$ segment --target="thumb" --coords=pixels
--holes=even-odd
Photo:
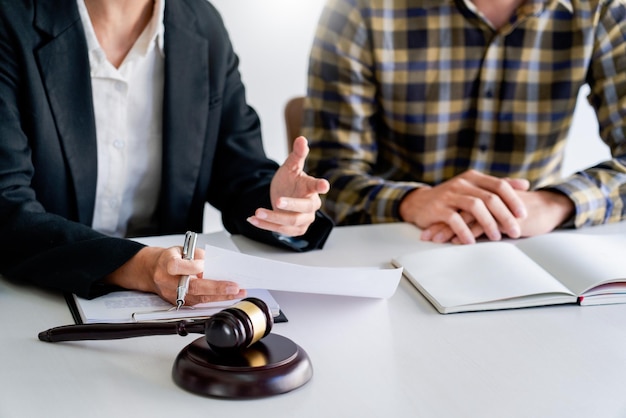
[[[304,168],[305,160],[308,155],[309,151],[308,143],[305,137],[299,136],[294,140],[293,145],[293,149],[285,161],[284,165],[292,171],[299,171]]]

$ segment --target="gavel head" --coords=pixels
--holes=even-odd
[[[217,352],[222,352],[235,349],[243,349],[248,347],[269,334],[273,325],[273,317],[269,308],[263,300],[251,297],[242,300],[231,307],[223,310],[214,315],[206,322],[205,329],[205,338],[210,348]]]

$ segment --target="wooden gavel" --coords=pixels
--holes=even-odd
[[[250,297],[244,299],[232,306],[222,310],[208,319],[198,320],[185,320],[172,322],[106,324],[89,324],[60,326],[40,332],[38,336],[39,340],[47,342],[55,342],[89,340],[102,340],[121,339],[154,335],[169,335],[176,334],[185,336],[191,333],[204,334],[209,347],[215,351],[237,350],[247,348],[269,334],[273,325],[273,317],[267,304],[262,299]]]

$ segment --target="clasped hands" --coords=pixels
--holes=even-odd
[[[181,275],[191,276],[185,304],[190,305],[213,301],[238,299],[246,296],[246,291],[232,281],[200,280],[204,267],[204,249],[196,248],[193,260],[184,260],[181,255],[182,247],[161,248],[157,247],[145,247],[126,263],[105,278],[105,282],[126,288],[155,293],[165,300],[175,304],[178,281]],[[315,218],[315,213],[321,206],[320,194],[327,193],[330,187],[327,180],[309,176],[302,170],[309,151],[307,140],[303,137],[297,137],[293,145],[293,150],[275,174],[270,185],[270,194],[272,209],[259,208],[247,220],[256,227],[288,236],[298,236],[304,234]]]
[[[513,238],[527,237],[549,232],[559,226],[573,214],[574,204],[570,199],[561,193],[543,190],[530,192],[528,180],[523,179],[499,178],[481,173],[474,170],[469,170],[437,186],[417,188],[406,195],[399,207],[400,216],[404,221],[413,223],[422,229],[421,240],[443,243],[448,242],[463,244],[472,244],[478,238],[483,236],[490,240],[500,240],[504,235]]]

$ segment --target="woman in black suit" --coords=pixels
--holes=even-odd
[[[201,276],[203,252],[197,249],[195,261],[181,261],[181,247],[165,248],[146,247],[126,238],[134,236],[182,233],[201,229],[205,201],[220,209],[224,226],[232,234],[244,234],[254,239],[299,250],[321,248],[333,224],[320,211],[319,194],[328,191],[328,181],[307,176],[302,169],[308,150],[305,138],[299,138],[285,163],[280,167],[264,155],[258,117],[246,103],[244,89],[238,71],[238,61],[218,12],[205,0],[0,0],[0,275],[92,298],[117,287],[150,291],[174,303],[179,275]],[[235,283],[192,279],[187,300],[189,304],[213,300],[238,298],[246,294]]]

